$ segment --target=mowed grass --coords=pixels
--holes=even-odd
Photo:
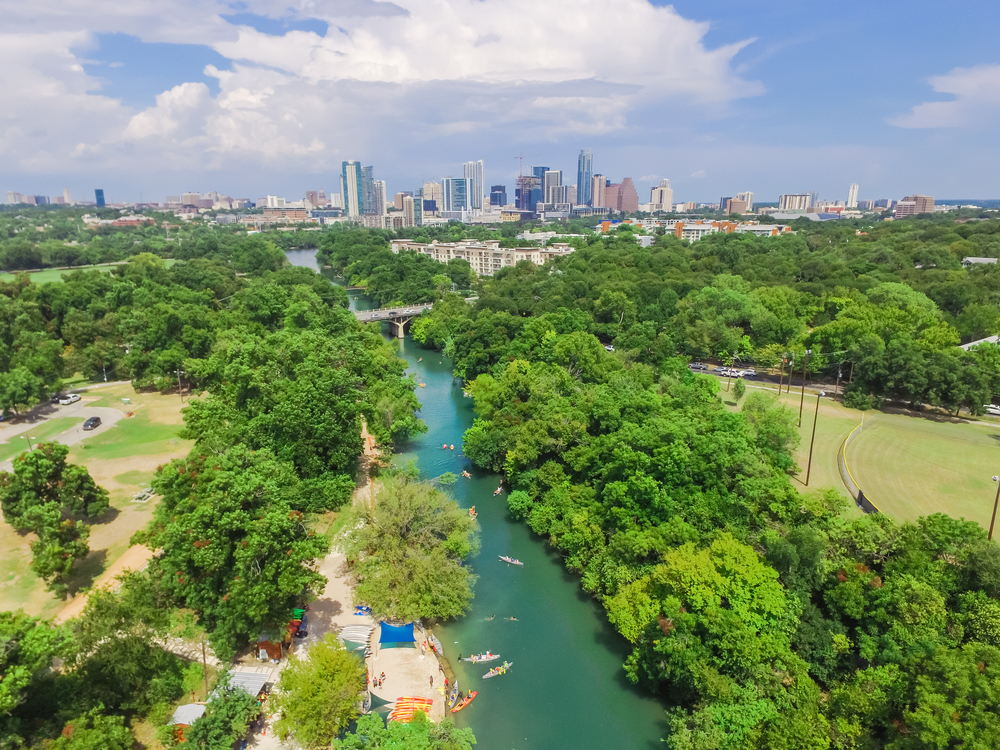
[[[139,455],[150,455],[173,452],[181,442],[178,435],[182,425],[164,424],[153,420],[152,414],[147,411],[140,411],[133,417],[122,419],[113,427],[71,448],[69,460],[74,463],[86,463],[93,460],[122,459]]]
[[[31,445],[50,440],[63,432],[72,428],[83,422],[84,418],[63,417],[46,420],[27,432],[9,438],[9,442],[0,444],[0,461],[11,459],[29,449],[29,436]],[[0,432],[0,440],[4,436]]]
[[[840,476],[836,454],[844,440],[860,421],[860,412],[844,407],[840,402],[828,397],[820,400],[812,462],[808,488],[805,484],[809,454],[809,449],[816,407],[816,394],[807,390],[802,411],[802,425],[798,428],[801,443],[793,455],[802,472],[792,476],[792,484],[802,492],[810,492],[818,489],[833,488],[846,498],[852,499]],[[778,399],[798,417],[802,393],[793,386],[790,393],[786,393],[783,387],[780,397],[776,393],[777,385],[758,383],[747,380],[747,395],[760,391]],[[721,396],[729,408],[734,409],[734,395],[725,391],[725,381],[722,381]]]
[[[98,271],[104,273],[109,273],[116,267],[125,263],[124,261],[106,265],[94,265],[74,267],[70,269],[47,269],[30,273],[29,276],[32,282],[36,284],[41,284],[53,282],[63,282],[62,276],[77,271]],[[16,273],[0,273],[0,280],[7,282],[13,281],[16,277]],[[165,262],[168,267],[177,262],[175,259],[165,259]]]
[[[853,476],[865,493],[883,512],[900,521],[911,520],[938,512],[974,521],[988,529],[996,491],[992,476],[1000,473],[1000,429],[983,424],[950,422],[900,414],[866,414],[864,428],[851,443],[847,452],[848,464]]]

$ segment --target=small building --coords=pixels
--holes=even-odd
[[[964,257],[961,262],[964,268],[968,268],[974,265],[998,264],[998,258],[980,257]]]

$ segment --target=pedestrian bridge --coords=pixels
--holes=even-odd
[[[421,315],[424,310],[432,309],[433,303],[400,306],[375,310],[362,311],[358,310],[354,312],[359,321],[366,323],[387,321],[395,325],[396,335],[400,338],[405,337],[405,327],[412,319]]]

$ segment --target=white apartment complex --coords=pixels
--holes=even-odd
[[[435,241],[429,243],[421,243],[408,240],[394,240],[391,245],[392,253],[397,254],[403,251],[417,252],[429,256],[442,263],[458,258],[468,261],[475,272],[482,276],[491,276],[501,269],[516,265],[519,261],[527,260],[536,265],[542,265],[550,259],[567,255],[573,252],[574,248],[567,243],[556,243],[548,247],[501,248],[499,240],[466,240],[450,243],[442,243]]]

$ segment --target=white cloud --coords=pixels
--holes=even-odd
[[[698,179],[706,177],[706,170],[702,169],[696,171],[689,176],[689,177]]]
[[[18,0],[0,0],[5,22],[0,41],[0,61],[5,67],[5,105],[0,115],[0,171],[66,173],[100,166],[108,173],[135,173],[150,169],[334,172],[341,153],[381,160],[412,158],[415,150],[489,143],[551,142],[628,132],[636,108],[669,107],[670,119],[718,117],[733,100],[762,94],[763,86],[734,74],[732,60],[747,42],[709,50],[703,41],[709,25],[682,18],[673,7],[657,7],[644,0],[402,0],[314,0],[291,7],[257,0],[230,5],[220,0],[69,0],[29,7]],[[75,49],[93,55],[95,33],[124,32],[146,41],[207,45],[231,61],[232,70],[205,69],[220,84],[217,96],[201,81],[181,81],[156,96],[155,105],[139,112],[102,93],[98,81],[86,75]],[[317,18],[330,24],[325,35],[300,30],[274,35],[228,22],[223,16],[247,10],[273,18]],[[136,61],[124,60],[125,70],[136,70]]]
[[[906,128],[948,128],[985,125],[992,127],[1000,113],[1000,65],[980,65],[970,68],[956,68],[946,74],[930,78],[929,83],[935,92],[954,96],[951,101],[923,103],[914,107],[910,113],[889,119],[890,124]]]

